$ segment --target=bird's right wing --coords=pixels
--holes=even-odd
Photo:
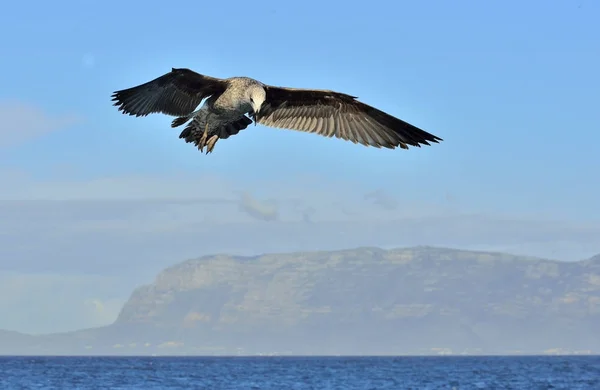
[[[288,129],[318,134],[322,136],[339,138],[368,146],[391,148],[400,147],[408,150],[408,145],[415,146],[428,145],[432,142],[437,143],[442,139],[378,109],[357,100],[355,96],[329,90],[291,88],[265,85],[266,99],[259,112],[257,122],[266,126]]]
[[[186,68],[173,68],[172,71],[146,83],[127,89],[117,91],[112,94],[112,100],[119,110],[128,115],[143,116],[153,113],[161,113],[173,116],[184,116],[193,112],[203,99],[213,94],[223,92],[227,87],[226,80],[203,75]]]

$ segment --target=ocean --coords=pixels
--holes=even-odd
[[[338,389],[342,390],[401,389],[600,389],[600,356],[480,357],[7,357],[0,357],[0,389],[208,389],[212,390],[229,389]]]

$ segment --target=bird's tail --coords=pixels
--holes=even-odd
[[[184,116],[176,118],[172,121],[171,126],[173,128],[180,126],[186,123],[190,118],[189,116]]]

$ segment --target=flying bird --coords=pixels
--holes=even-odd
[[[218,139],[226,139],[247,128],[252,122],[271,127],[314,133],[326,137],[335,137],[367,146],[408,149],[408,145],[416,147],[437,143],[442,139],[393,116],[357,100],[355,96],[329,90],[291,88],[268,85],[247,77],[217,78],[201,74],[186,68],[173,68],[170,72],[138,86],[114,92],[111,97],[118,110],[126,114],[138,117],[156,113],[160,113],[175,117],[171,124],[172,129],[187,124],[179,136],[188,143],[193,143],[202,153],[205,146],[207,154],[212,153]],[[204,104],[197,108],[205,98]]]

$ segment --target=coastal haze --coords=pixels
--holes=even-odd
[[[539,1],[486,4],[477,1],[406,3],[356,9],[311,1],[298,4],[264,1],[254,15],[262,15],[261,24],[229,23],[224,30],[221,16],[229,12],[235,20],[246,20],[247,3],[240,12],[232,4],[181,2],[182,12],[165,20],[164,7],[104,2],[65,2],[58,4],[9,3],[0,17],[0,44],[3,60],[0,66],[0,354],[295,354],[598,353],[598,254],[600,250],[600,184],[594,169],[600,165],[599,57],[597,47],[599,4],[591,2],[551,4]],[[154,79],[173,67],[187,67],[215,77],[246,75],[274,85],[340,90],[443,138],[441,144],[404,151],[367,148],[337,139],[252,125],[205,156],[178,138],[167,117],[134,118],[120,114],[110,103],[110,93]],[[316,7],[326,24],[310,24]]]
[[[407,355],[496,354],[591,354],[600,352],[600,338],[596,335],[600,321],[600,255],[586,261],[563,262],[491,252],[479,252],[427,247],[401,249],[357,248],[352,250],[269,254],[249,257],[224,255],[208,256],[179,263],[162,271],[152,283],[135,289],[114,322],[108,326],[60,334],[31,336],[6,332],[0,334],[1,354],[130,355]]]

